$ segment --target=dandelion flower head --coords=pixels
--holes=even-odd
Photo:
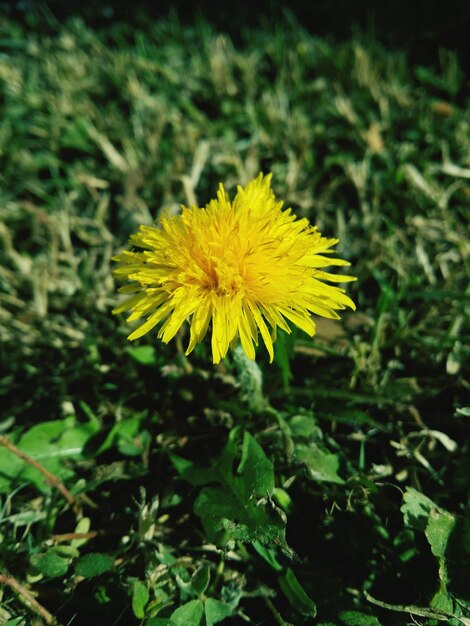
[[[117,278],[128,281],[119,291],[131,295],[113,313],[131,312],[128,321],[141,320],[141,324],[127,338],[133,340],[145,335],[161,322],[157,337],[168,344],[185,322],[189,323],[190,335],[187,355],[203,340],[210,327],[213,362],[218,363],[239,340],[246,355],[253,360],[260,335],[272,361],[277,327],[290,334],[290,321],[311,336],[315,335],[315,324],[310,314],[338,319],[337,310],[356,307],[342,288],[328,284],[355,280],[353,276],[337,275],[324,271],[323,267],[350,265],[347,261],[330,256],[339,240],[324,237],[304,218],[297,218],[290,209],[282,210],[283,201],[277,201],[271,189],[271,175],[260,175],[243,187],[239,186],[232,202],[221,183],[216,198],[203,208],[183,206],[180,215],[162,215],[157,226],[140,226],[140,231],[129,238],[131,245],[138,250],[124,251],[114,259],[120,264],[113,272]]]

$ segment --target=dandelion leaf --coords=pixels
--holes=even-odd
[[[195,484],[204,485],[195,502],[194,510],[200,518],[207,536],[208,540],[223,548],[228,548],[234,541],[249,542],[257,541],[264,545],[276,545],[290,554],[285,538],[285,520],[283,514],[270,499],[274,489],[274,472],[273,465],[255,438],[247,432],[241,433],[238,428],[232,431],[223,450],[210,469],[194,466],[188,461],[172,454],[172,461],[182,477]]]
[[[338,475],[339,460],[337,455],[329,452],[324,451],[314,443],[307,444],[298,444],[295,448],[295,457],[297,461],[305,465],[310,478],[318,482],[330,482],[340,484],[344,484],[344,480]]]
[[[201,622],[203,616],[204,610],[203,604],[201,600],[197,599],[188,602],[177,608],[172,614],[170,618],[173,625],[178,626],[187,626],[191,624],[193,626],[198,626]]]
[[[207,598],[204,604],[205,616],[207,626],[211,626],[218,623],[222,621],[227,617],[232,616],[232,610],[230,606],[224,602],[218,600],[214,598]]]
[[[292,605],[302,614],[309,617],[315,617],[317,612],[316,605],[307,594],[298,580],[291,568],[287,568],[286,572],[279,577],[279,584],[284,594]]]

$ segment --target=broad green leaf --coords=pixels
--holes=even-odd
[[[380,626],[380,622],[376,617],[363,613],[356,611],[344,611],[339,614],[339,618],[344,625],[349,626]]]
[[[135,617],[142,619],[145,615],[145,607],[149,600],[149,592],[146,584],[139,580],[135,580],[133,584],[132,599],[132,607]]]
[[[70,558],[65,558],[61,555],[53,548],[44,553],[33,554],[30,559],[31,565],[40,572],[49,578],[54,578],[63,576],[67,572],[70,562]]]
[[[199,595],[204,593],[209,585],[210,579],[210,572],[209,567],[207,563],[202,563],[197,569],[194,573],[191,578],[191,585],[195,593]]]
[[[83,448],[92,435],[96,433],[99,426],[91,421],[79,424],[73,416],[60,420],[43,422],[34,426],[21,437],[14,445],[56,476],[62,480],[72,477],[75,473],[67,465],[72,459],[76,460],[82,458]],[[10,490],[13,482],[28,481],[32,482],[39,491],[46,492],[50,490],[45,477],[40,471],[18,457],[4,447],[0,447],[0,492],[6,492]]]
[[[279,584],[284,594],[292,605],[297,610],[303,615],[315,618],[317,611],[315,604],[306,593],[294,573],[290,568],[287,568],[286,573],[279,577]]]
[[[52,550],[56,551],[56,553],[65,558],[70,559],[75,559],[79,558],[80,554],[79,550],[73,545],[62,544],[53,547]]]
[[[454,614],[454,603],[449,593],[447,592],[445,584],[441,584],[441,587],[431,600],[430,605],[433,609],[437,609],[446,613],[450,614]]]
[[[437,558],[444,558],[449,538],[455,526],[455,516],[445,510],[432,509],[429,514],[428,521],[425,531],[425,534],[430,544],[432,552]]]
[[[468,580],[468,573],[470,570],[470,553],[465,544],[465,536],[466,532],[465,521],[460,516],[456,516],[455,523],[449,535],[447,543],[444,550],[444,558],[439,561],[439,575],[441,579],[441,590],[445,586],[445,591],[450,595],[452,600],[456,599],[454,607],[454,613],[458,614],[458,608],[465,606],[470,618],[470,586]],[[438,608],[442,601],[437,593],[431,603]],[[432,524],[428,531],[432,530]]]
[[[157,360],[156,359],[155,347],[150,345],[142,345],[130,348],[128,351],[131,357],[137,362],[143,365],[151,366],[156,365]]]
[[[439,588],[431,602],[433,608],[455,614],[457,604],[454,608],[453,595],[460,595],[462,588],[468,587],[468,583],[462,583],[466,575],[461,573],[468,569],[466,552],[463,539],[464,535],[465,521],[438,506],[429,498],[412,488],[408,488],[404,496],[404,503],[401,508],[406,524],[424,532],[430,546],[432,554],[437,558],[439,565],[438,573],[439,579]],[[453,586],[451,590],[447,589],[451,582]],[[451,569],[452,574],[448,576]]]
[[[321,432],[313,415],[306,415],[298,414],[300,415],[295,415],[288,419],[288,424],[294,439],[308,439]]]
[[[148,448],[151,438],[149,431],[139,429],[133,436],[127,432],[121,432],[117,442],[117,447],[120,453],[126,456],[130,456],[132,457],[142,455],[144,451]]]
[[[91,526],[91,522],[90,518],[86,517],[82,517],[78,522],[75,528],[75,533],[79,534],[82,533],[88,533]],[[79,538],[71,540],[71,546],[77,548],[86,543],[89,540],[85,538]]]
[[[212,598],[207,598],[204,603],[204,607],[206,622],[206,626],[212,626],[222,621],[227,617],[232,616],[232,611],[231,607],[227,604],[216,599]]]
[[[273,501],[283,510],[288,514],[292,508],[292,500],[288,492],[281,488],[274,488],[272,495]]]
[[[339,484],[344,484],[344,480],[337,473],[339,466],[339,460],[337,455],[324,451],[315,444],[312,443],[308,445],[304,444],[297,444],[294,451],[295,458],[298,462],[304,464],[307,469],[309,477],[314,480],[320,482],[331,482]]]
[[[208,540],[226,548],[229,542],[238,540],[244,542],[258,541],[263,544],[276,545],[289,552],[285,539],[285,522],[270,499],[274,486],[274,470],[271,462],[253,436],[245,431],[242,442],[241,460],[237,463],[239,456],[239,429],[235,429],[230,433],[227,443],[212,469],[210,476],[214,485],[203,488],[196,500],[194,510],[201,519]]]
[[[425,530],[427,524],[430,511],[434,508],[438,508],[431,499],[415,489],[410,487],[408,487],[404,495],[401,510],[404,516],[404,521],[406,525],[421,531]]]
[[[208,487],[203,489],[196,500],[194,508],[196,514],[200,517],[209,541],[225,549],[231,541],[249,542],[258,541],[263,544],[272,545],[278,544],[285,548],[285,525],[279,516],[273,511],[272,516],[268,511],[266,505],[262,502],[257,506],[256,501],[245,497],[237,489],[238,485],[234,484],[230,487]]]
[[[449,580],[447,568],[446,557],[447,546],[451,535],[455,526],[455,517],[450,513],[441,509],[434,508],[430,511],[427,525],[425,530],[425,534],[431,547],[432,552],[439,562],[439,573],[440,587],[431,602],[432,607],[447,611],[453,613],[453,601],[447,592],[447,587]]]
[[[141,433],[141,423],[146,414],[144,413],[139,413],[118,422],[111,428],[103,442],[99,447],[95,454],[100,454],[115,446],[118,447],[119,451],[129,456],[133,456],[142,452],[142,445],[136,444],[135,440]]]
[[[176,626],[198,626],[201,622],[203,616],[204,610],[203,604],[201,600],[193,600],[177,608],[170,617],[171,621]]]
[[[237,469],[237,475],[245,474],[250,481],[251,488],[253,493],[259,496],[267,495],[272,493],[274,489],[274,477],[273,464],[266,456],[263,450],[255,438],[245,431],[243,438],[242,453],[240,463]]]
[[[114,568],[114,563],[111,557],[102,553],[90,553],[81,557],[75,565],[75,572],[76,574],[85,578],[90,578],[98,576]]]
[[[171,452],[170,451],[169,457],[173,465],[182,478],[194,486],[199,486],[204,485],[214,480],[214,470],[210,467],[204,467]]]
[[[276,557],[275,551],[267,548],[261,544],[257,540],[251,543],[253,547],[256,551],[275,571],[280,572],[283,570],[283,566],[279,562]]]
[[[404,503],[401,508],[404,515],[405,524],[415,528],[424,532],[429,543],[433,554],[439,559],[440,563],[439,575],[442,583],[446,584],[447,578],[445,564],[445,557],[449,539],[455,527],[456,519],[454,515],[437,506],[432,500],[423,494],[412,488],[408,488],[404,496]]]

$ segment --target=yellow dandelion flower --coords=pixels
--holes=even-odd
[[[338,240],[323,237],[305,218],[298,219],[290,209],[282,210],[283,203],[276,200],[270,186],[271,175],[260,175],[243,188],[239,186],[232,202],[221,183],[216,198],[204,208],[184,207],[178,216],[165,215],[160,218],[158,226],[141,226],[139,232],[130,238],[130,243],[141,251],[124,251],[114,259],[121,264],[114,271],[115,277],[132,282],[121,287],[119,291],[133,295],[113,310],[115,314],[130,310],[129,322],[143,318],[147,319],[127,338],[134,341],[163,321],[157,336],[167,344],[187,320],[190,324],[190,338],[186,355],[203,339],[211,325],[213,363],[218,363],[239,340],[249,359],[255,359],[255,349],[260,334],[272,361],[274,354],[273,348],[277,327],[290,334],[290,321],[311,336],[316,332],[312,314],[335,319],[339,318],[336,311],[355,306],[344,290],[326,283],[352,281],[354,277],[324,272],[323,267],[350,265],[347,261],[328,256]]]

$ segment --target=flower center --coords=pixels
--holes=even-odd
[[[239,293],[242,287],[242,280],[239,272],[239,268],[233,263],[227,263],[222,261],[213,267],[213,273],[211,277],[211,289],[219,296],[233,296]]]
[[[198,248],[193,249],[191,261],[185,270],[181,273],[177,282],[198,287],[207,294],[211,293],[219,297],[245,295],[245,282],[240,272],[240,266],[234,251],[226,248],[222,250],[220,246],[210,245],[204,249]]]

